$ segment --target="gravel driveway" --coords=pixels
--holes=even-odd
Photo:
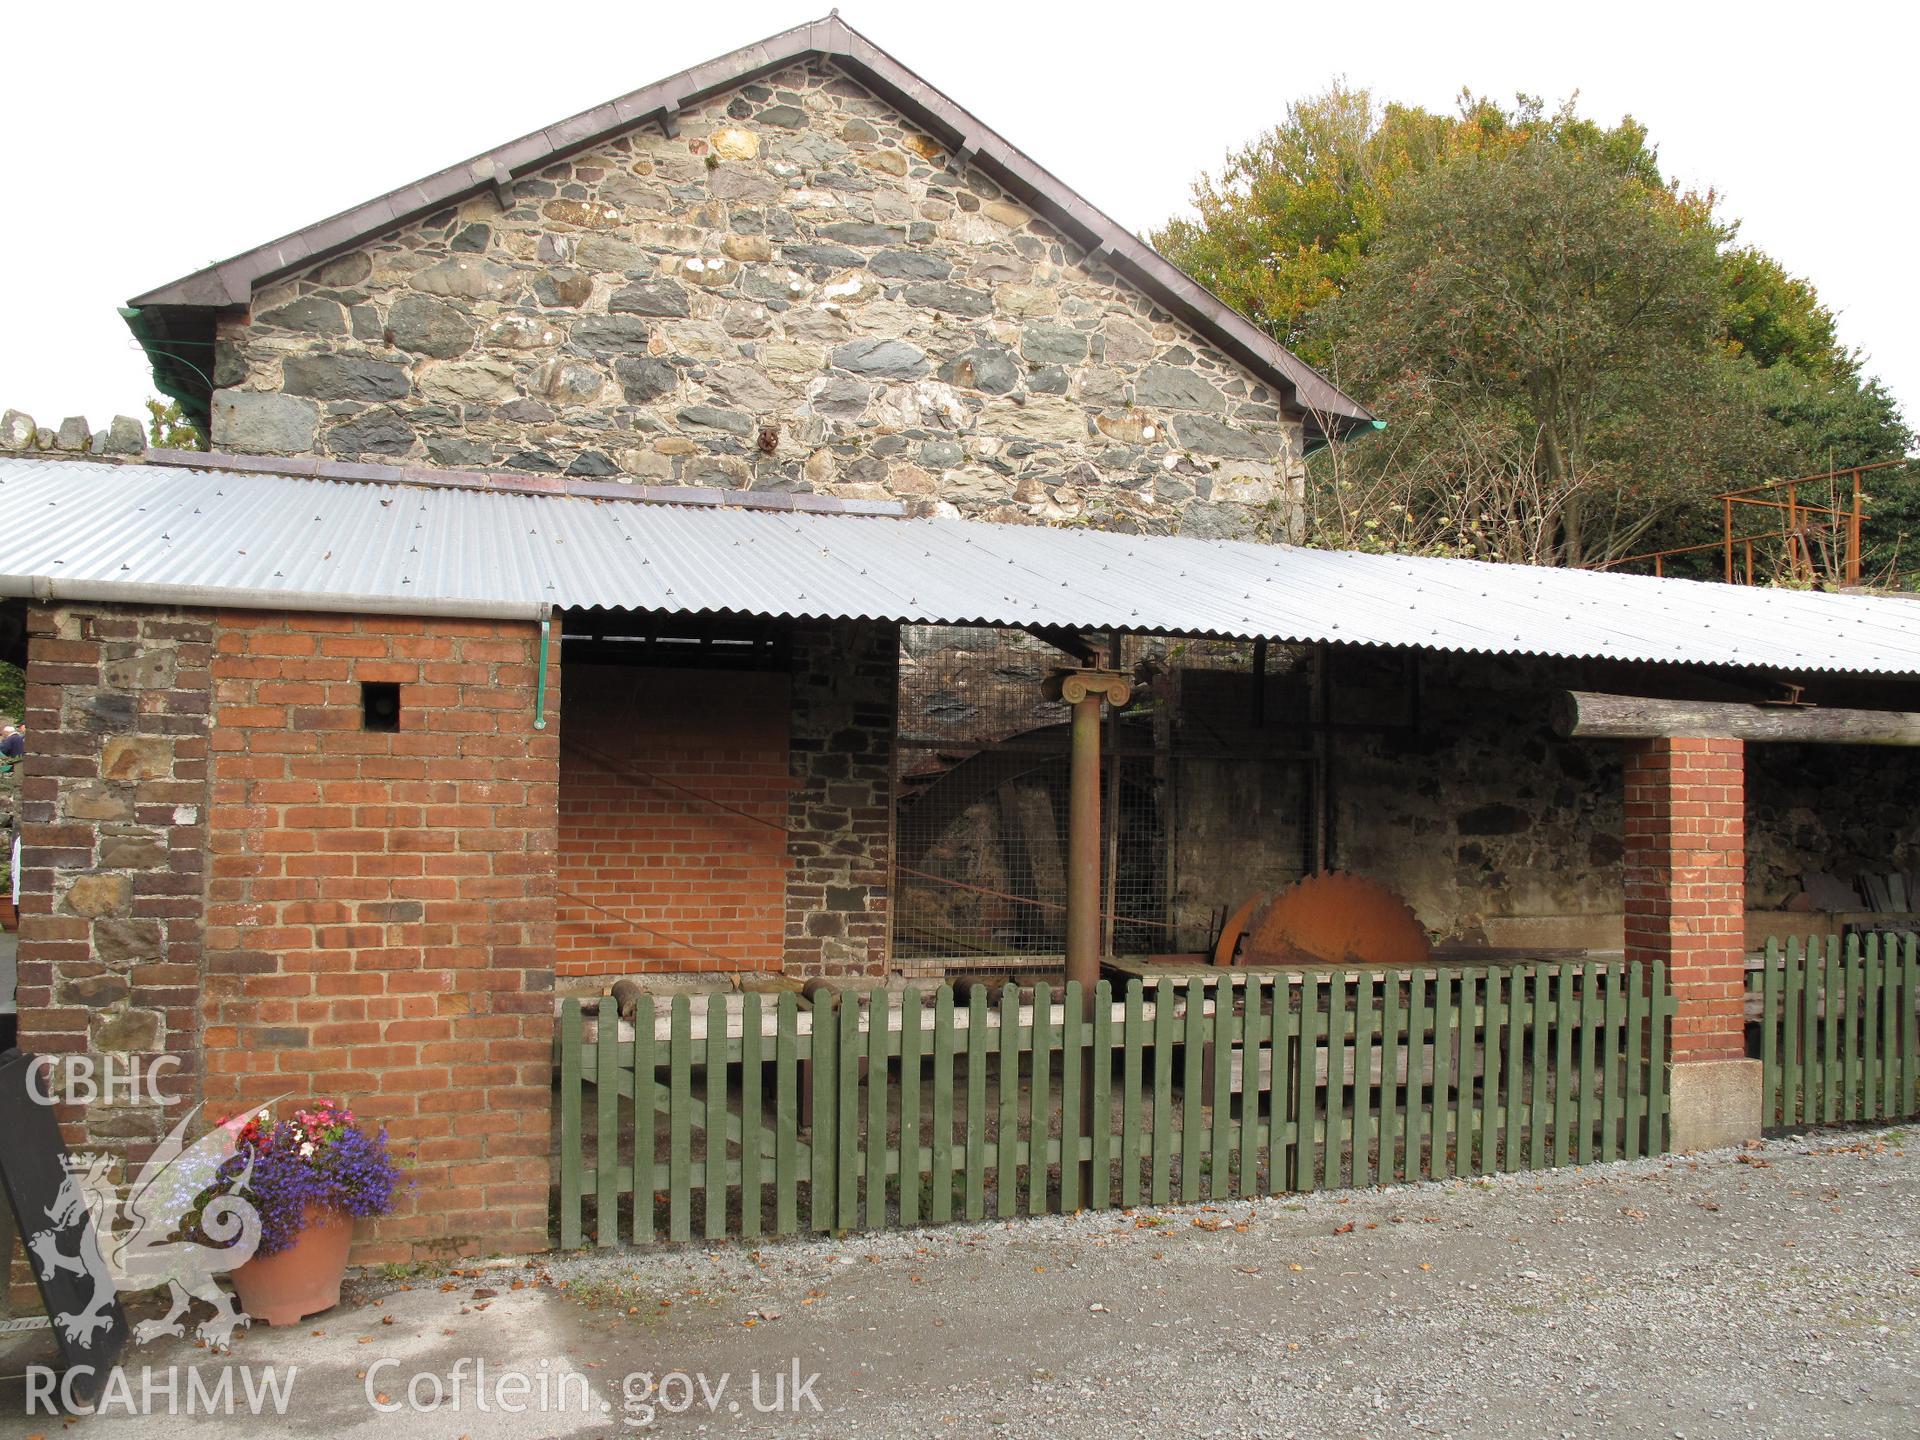
[[[1095,1437],[1124,1436],[1902,1436],[1920,1435],[1920,1154],[1900,1131],[1822,1133],[1743,1151],[1461,1182],[1222,1205],[1064,1217],[741,1248],[587,1252],[398,1278],[362,1274],[342,1307],[294,1328],[248,1330],[227,1357],[168,1340],[130,1350],[123,1363],[132,1376],[300,1370],[285,1415],[105,1414],[72,1433],[156,1440],[289,1434],[307,1440],[493,1440],[633,1434]],[[24,1412],[20,1374],[50,1349],[45,1332],[0,1342],[0,1440],[65,1430]],[[514,1410],[473,1404],[476,1373],[568,1379],[576,1401]],[[753,1398],[817,1373],[796,1413],[755,1414]],[[444,1381],[464,1405],[400,1403]]]
[[[1776,1141],[1755,1149],[1454,1183],[770,1245],[761,1250],[593,1255],[545,1264],[577,1308],[574,1355],[601,1374],[685,1372],[818,1371],[821,1412],[783,1419],[702,1409],[655,1420],[658,1433],[1087,1436],[1156,1435],[1911,1436],[1920,1431],[1920,1153],[1901,1131],[1847,1131]]]

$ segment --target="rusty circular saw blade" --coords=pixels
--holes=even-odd
[[[1353,964],[1420,965],[1431,957],[1427,933],[1405,901],[1381,883],[1348,872],[1324,872],[1305,878],[1270,901],[1249,921],[1238,961],[1243,964]]]

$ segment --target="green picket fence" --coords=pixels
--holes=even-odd
[[[1920,1035],[1916,1028],[1916,1007],[1920,1005],[1920,959],[1914,935],[1846,939],[1769,941],[1760,969],[1748,972],[1748,996],[1758,995],[1764,1114],[1770,1127],[1909,1118],[1920,1113]]]
[[[674,996],[639,1024],[619,1022],[613,1000],[563,1004],[556,1043],[559,1093],[558,1242],[563,1246],[763,1236],[1228,1198],[1629,1158],[1665,1149],[1666,1057],[1672,1007],[1663,969],[1613,963],[1266,976],[1227,971],[1161,990],[1132,979],[1118,996],[1103,980],[1087,1006],[1077,984],[1024,996],[1019,987],[846,992],[808,1011],[792,995]]]

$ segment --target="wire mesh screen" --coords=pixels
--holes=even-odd
[[[953,969],[1043,970],[1064,951],[1070,744],[1068,708],[1043,697],[1046,676],[1071,662],[1061,651],[1023,632],[969,627],[910,627],[904,631],[899,719],[894,954],[902,962],[948,961]],[[1121,956],[1205,949],[1242,890],[1285,883],[1304,872],[1311,824],[1311,774],[1298,725],[1311,704],[1299,655],[1278,650],[1259,656],[1252,646],[1125,636],[1115,659],[1134,679],[1133,701],[1105,722],[1102,740],[1102,914],[1104,947]]]

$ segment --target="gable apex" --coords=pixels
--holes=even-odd
[[[638,126],[654,123],[672,135],[680,112],[718,94],[800,62],[820,59],[847,74],[926,130],[960,166],[977,166],[1126,281],[1204,334],[1230,356],[1267,380],[1303,415],[1308,434],[1333,440],[1373,420],[1365,408],[1040,165],[842,20],[836,12],[737,50],[518,138],[333,216],[133,298],[126,319],[153,362],[156,383],[193,413],[205,414],[212,379],[176,347],[206,345],[213,314],[247,306],[260,287],[489,190],[506,195],[516,180]]]

